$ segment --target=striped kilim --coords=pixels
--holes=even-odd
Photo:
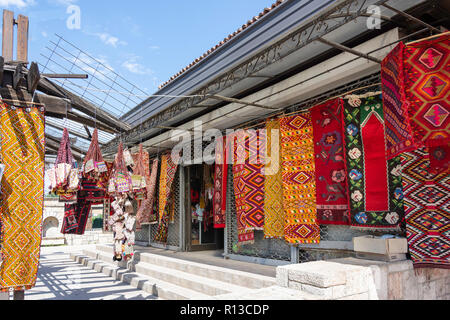
[[[383,99],[383,109],[385,120],[386,150],[387,159],[391,159],[403,152],[413,150],[417,148],[413,136],[408,115],[406,99],[405,98],[404,85],[403,58],[405,46],[401,41],[383,60],[381,64],[381,80]]]
[[[282,168],[283,190],[283,207],[285,215],[285,240],[289,243],[297,244],[306,243],[320,243],[320,228],[316,221],[316,201],[313,132],[310,112],[305,114],[286,117],[280,119],[281,139]]]
[[[444,268],[450,268],[450,210],[449,206],[450,200],[450,176],[448,172],[434,173],[429,170],[429,162],[426,148],[421,148],[401,155],[401,161],[403,168],[403,178],[404,200],[408,245],[412,260],[415,268],[425,267]]]
[[[350,225],[350,217],[348,203],[343,147],[343,132],[342,128],[343,100],[339,99],[334,99],[313,107],[311,113],[313,128],[315,160],[316,197],[317,209],[317,222],[320,224]]]
[[[35,285],[39,262],[42,226],[44,186],[44,159],[45,149],[44,128],[45,124],[43,108],[32,107],[26,108],[15,108],[0,102],[1,157],[6,167],[1,183],[2,193],[0,204],[1,235],[2,233],[1,252],[3,261],[0,267],[0,290],[7,290],[12,289],[19,290],[30,289]]]
[[[214,181],[213,212],[214,216],[213,221],[214,228],[225,228],[226,222],[226,199],[227,177],[228,166],[227,159],[227,145],[226,143],[227,139],[225,135],[224,137],[217,141],[215,151],[215,162]]]
[[[167,235],[169,220],[169,210],[166,210],[170,195],[172,186],[178,166],[179,159],[180,159],[179,155],[173,155],[169,153],[161,156],[161,171],[159,185],[159,223],[155,240],[159,242],[166,243],[167,241]]]
[[[265,178],[264,187],[265,196],[264,203],[264,238],[284,238],[284,232],[285,222],[283,206],[283,185],[281,163],[280,140],[280,125],[279,120],[275,119],[266,121],[267,146],[266,147],[268,160],[264,169]]]
[[[345,100],[344,109],[344,127],[346,168],[351,219],[351,225],[357,229],[399,230],[404,214],[400,158],[398,156],[388,161],[385,152],[385,137],[382,101],[380,94],[369,97],[359,99],[358,97]]]

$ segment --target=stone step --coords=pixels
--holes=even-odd
[[[181,271],[143,262],[140,262],[135,265],[136,272],[171,283],[175,285],[190,289],[207,295],[212,296],[235,292],[245,292],[249,290],[249,288],[204,277]]]
[[[184,287],[177,286],[171,283],[147,276],[141,274],[136,272],[132,272],[128,270],[109,263],[107,263],[102,260],[98,260],[90,256],[77,254],[71,254],[72,259],[79,263],[113,278],[120,281],[130,284],[132,286],[158,297],[158,298],[170,300],[187,300],[191,299],[200,300],[206,300],[211,298],[206,295]]]
[[[146,252],[140,252],[136,249],[135,256],[135,260],[158,266],[176,270],[207,278],[224,282],[248,288],[257,289],[272,286],[276,284],[276,278],[247,272],[209,265],[185,260],[184,260]],[[107,252],[112,256],[113,251],[112,246],[98,245],[96,247],[99,252]]]

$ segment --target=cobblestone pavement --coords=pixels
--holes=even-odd
[[[79,252],[84,247],[80,246],[72,247],[62,246],[60,247],[42,247],[41,252],[40,263],[36,285],[34,288],[25,292],[25,300],[123,300],[127,299],[132,300],[154,300],[158,298],[119,281],[81,265],[70,259],[70,252]]]

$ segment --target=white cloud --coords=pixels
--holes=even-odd
[[[153,70],[152,70],[137,62],[137,60],[141,58],[133,55],[128,59],[122,63],[122,66],[130,72],[135,74],[144,75],[149,75],[154,73]]]
[[[47,32],[43,31],[42,30],[41,35],[45,38],[49,37],[48,36]]]
[[[128,44],[124,41],[122,41],[118,38],[107,33],[94,33],[90,35],[92,35],[97,36],[101,41],[107,45],[110,45],[116,48],[119,45],[126,45]]]
[[[31,5],[35,4],[35,1],[33,0],[0,0],[0,6],[5,7],[14,6],[19,8],[23,8],[28,6]]]

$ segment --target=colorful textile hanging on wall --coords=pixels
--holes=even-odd
[[[401,43],[383,60],[381,71],[384,107],[386,118],[387,155],[389,159],[403,152],[411,151],[424,146],[429,147],[430,169],[440,172],[449,168],[450,158],[450,108],[449,97],[450,93],[449,68],[448,70],[450,51],[450,33],[446,33],[435,38],[412,43],[406,46]]]
[[[414,141],[412,132],[409,120],[404,88],[403,57],[405,46],[401,41],[383,60],[381,64],[381,81],[383,97],[383,109],[385,120],[386,149],[387,159],[391,159],[403,152],[413,150],[417,147]]]
[[[404,52],[405,94],[408,105],[408,113],[411,120],[411,127],[416,141],[429,148],[429,155],[432,169],[440,172],[449,168],[450,156],[450,115],[450,33],[447,34],[430,40],[426,40],[407,45]]]
[[[320,230],[319,226],[316,222],[316,199],[313,131],[310,112],[304,114],[280,118],[283,191],[283,206],[285,214],[285,240],[289,243],[297,244],[304,243],[320,243]]]
[[[233,162],[233,184],[235,196],[235,201],[237,218],[238,240],[238,244],[250,244],[254,243],[254,233],[253,228],[250,227],[247,222],[246,217],[247,208],[246,199],[249,192],[246,181],[246,162],[247,164],[249,159],[248,140],[247,133],[243,130],[239,130],[229,138],[234,140],[233,145],[233,151],[234,155]]]
[[[324,103],[312,108],[311,113],[314,141],[315,165],[316,196],[317,210],[317,223],[322,224],[345,225],[350,225],[350,217],[348,203],[343,147],[343,131],[342,124],[343,100],[339,98]]]
[[[429,170],[429,158],[425,147],[401,155],[401,162],[403,169],[403,178],[404,202],[408,245],[412,260],[415,268],[425,267],[444,268],[450,268],[450,213],[449,209],[450,195],[450,179],[448,172],[436,173]]]
[[[44,164],[45,144],[44,131],[45,121],[43,108],[32,107],[24,108],[13,107],[0,102],[0,119],[1,149],[0,153],[3,163],[6,167],[1,183],[2,196],[0,200],[0,215],[2,240],[0,253],[3,259],[0,269],[0,291],[12,289],[17,290],[26,290],[31,288],[35,285],[39,262],[42,226],[44,187]]]
[[[161,156],[161,171],[159,185],[159,223],[155,237],[155,241],[166,243],[170,212],[166,209],[169,199],[171,191],[172,183],[174,181],[175,175],[177,171],[179,159],[179,155],[172,155],[176,158],[173,159],[171,154],[166,154]]]
[[[142,223],[148,223],[153,224],[157,222],[157,217],[154,208],[155,199],[156,185],[158,166],[159,162],[157,158],[154,159],[152,165],[150,177],[146,177],[147,187],[147,197],[142,203],[137,212],[136,219],[136,229],[141,229]]]
[[[264,238],[284,238],[284,234],[285,220],[283,206],[283,192],[280,143],[281,143],[280,126],[279,120],[275,119],[266,121],[267,147],[267,157],[270,159],[264,168],[265,179],[264,186],[264,192],[265,196],[264,203]]]
[[[226,199],[227,177],[228,170],[227,155],[227,150],[229,146],[227,146],[227,137],[225,136],[216,143],[215,156],[214,188],[213,204],[214,216],[214,228],[218,229],[221,228],[225,228],[226,222]]]
[[[397,157],[387,161],[385,151],[385,144],[384,121],[381,94],[365,98],[354,97],[344,101],[344,116],[346,171],[348,175],[348,189],[352,226],[363,229],[368,228],[384,230],[398,230],[403,217],[403,199],[400,158]]]

